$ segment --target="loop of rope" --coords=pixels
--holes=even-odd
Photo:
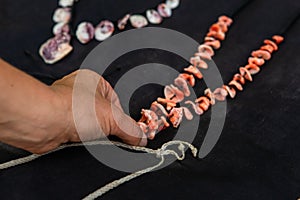
[[[190,149],[194,157],[196,157],[198,151],[196,147],[189,143],[184,141],[171,141],[164,144],[160,148],[156,150],[144,147],[132,146],[118,142],[104,141],[96,141],[81,143],[63,145],[56,149],[50,152],[44,154],[38,155],[39,154],[34,154],[21,158],[9,161],[5,163],[0,164],[0,171],[6,169],[23,164],[30,162],[38,158],[58,151],[66,148],[73,147],[85,146],[104,145],[113,145],[131,150],[153,154],[158,158],[160,158],[160,162],[153,166],[138,171],[116,180],[111,182],[91,193],[83,199],[88,200],[95,199],[99,197],[122,184],[142,175],[147,173],[162,166],[165,160],[165,156],[170,155],[175,156],[179,160],[185,160],[185,148]],[[180,152],[180,154],[174,150],[168,149],[168,147],[178,145],[178,149]]]

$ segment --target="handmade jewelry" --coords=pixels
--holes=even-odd
[[[158,130],[161,130],[169,126],[168,119],[174,127],[178,127],[184,115],[189,121],[193,118],[192,114],[187,107],[176,107],[177,103],[182,102],[185,96],[191,95],[188,86],[195,86],[195,80],[203,77],[199,69],[205,69],[209,66],[204,61],[210,59],[214,54],[214,49],[221,48],[220,40],[224,40],[226,31],[233,21],[229,18],[222,15],[216,24],[212,25],[203,45],[199,45],[198,52],[190,60],[191,65],[183,70],[186,72],[180,74],[174,81],[175,86],[171,85],[166,86],[164,92],[166,98],[158,98],[158,102],[153,102],[149,110],[142,110],[142,118],[138,123],[142,129],[149,137],[153,139]],[[234,75],[232,80],[227,85],[217,88],[212,92],[210,89],[206,89],[203,96],[197,98],[194,102],[186,100],[185,104],[191,107],[195,114],[200,115],[202,114],[218,101],[224,101],[228,96],[232,98],[236,97],[236,92],[243,90],[243,85],[248,81],[253,81],[252,76],[259,72],[262,65],[271,58],[273,52],[278,50],[278,45],[283,42],[284,38],[282,36],[274,35],[271,40],[265,40],[263,46],[258,50],[252,52],[247,65],[239,68],[239,72]],[[136,147],[114,142],[98,141],[88,143],[64,145],[51,152],[54,152],[69,147],[88,145],[113,145],[147,153],[154,154],[161,159],[159,163],[151,167],[133,173],[107,184],[85,197],[84,199],[94,199],[101,196],[116,187],[124,183],[160,167],[164,163],[166,155],[173,155],[179,160],[185,159],[185,147],[189,147],[195,158],[198,150],[192,145],[183,141],[171,141],[165,144],[160,148],[156,150],[150,149],[143,147]],[[0,170],[6,169],[15,166],[26,163],[48,154],[40,155],[35,154],[0,164]],[[178,145],[178,148],[181,152],[182,157],[175,151],[166,148],[173,145]],[[70,1],[64,0],[64,5]]]
[[[207,65],[203,59],[202,53],[207,53],[205,59],[211,58],[214,54],[212,47],[204,43],[204,45],[200,45],[198,51],[190,61],[192,65],[184,69],[185,72],[180,74],[174,81],[174,86],[173,84],[165,86],[164,92],[165,98],[158,98],[157,101],[153,102],[149,110],[143,109],[141,112],[142,116],[138,123],[142,130],[147,135],[149,139],[153,139],[158,132],[170,126],[169,121],[175,129],[179,126],[184,116],[188,120],[192,120],[193,116],[188,107],[183,106],[181,107],[176,107],[177,104],[182,102],[184,98],[190,95],[188,84],[193,87],[196,79],[202,79],[202,75],[199,69],[207,69]],[[197,98],[194,102],[190,101],[185,101],[185,105],[190,107],[196,115],[201,115],[218,101],[225,101],[226,97],[235,98],[237,91],[243,91],[243,86],[247,81],[251,81],[253,80],[252,76],[256,74],[260,71],[260,67],[268,60],[270,59],[273,52],[278,50],[278,46],[284,39],[282,36],[274,35],[271,40],[264,40],[264,45],[259,49],[251,53],[251,57],[249,57],[247,65],[239,68],[239,72],[234,75],[232,80],[228,84],[216,89],[212,92],[209,88],[204,91],[204,96]],[[228,18],[223,16],[219,18],[219,22],[211,27],[207,36],[223,35],[223,32],[220,32],[220,24],[224,24],[224,20],[230,20],[227,26],[229,26],[232,21]],[[203,49],[208,49],[208,51],[203,51]]]
[[[158,98],[157,101],[153,102],[150,109],[142,109],[141,113],[142,116],[138,123],[142,130],[147,135],[149,139],[153,139],[158,132],[170,126],[169,121],[175,129],[179,126],[184,116],[188,120],[193,120],[193,116],[188,107],[176,107],[176,105],[184,100],[184,98],[190,96],[189,86],[194,87],[196,79],[201,79],[204,77],[199,69],[207,69],[208,67],[207,61],[211,60],[215,53],[214,51],[221,47],[221,41],[225,39],[225,35],[233,21],[232,19],[226,16],[220,16],[217,22],[211,26],[204,40],[204,43],[198,47],[198,52],[196,52],[194,56],[190,58],[191,65],[183,70],[185,71],[174,80],[174,84],[168,85],[164,88],[164,92],[165,98]],[[202,101],[196,102],[187,101],[186,104],[192,106],[196,114],[199,115],[203,114],[208,108],[208,104],[209,100],[204,99],[204,104]],[[214,97],[211,103],[215,103]]]
[[[39,53],[45,63],[49,64],[53,64],[62,59],[70,53],[74,49],[70,43],[71,39],[70,28],[69,24],[72,19],[72,8],[76,0],[59,0],[58,4],[60,7],[56,9],[53,15],[53,20],[56,24],[54,26],[52,31],[55,37],[49,39],[44,43],[40,46]],[[166,0],[166,2],[158,5],[157,10],[153,9],[148,9],[146,12],[146,17],[140,14],[126,14],[122,19],[118,20],[117,24],[118,30],[124,30],[129,20],[133,28],[141,28],[146,26],[150,23],[155,24],[160,24],[164,18],[172,17],[172,10],[179,6],[180,0]],[[82,21],[77,27],[75,34],[77,38],[82,44],[86,44],[94,38],[98,41],[103,41],[110,37],[114,33],[115,29],[114,23],[108,20],[102,20],[99,24],[95,26],[90,22]]]

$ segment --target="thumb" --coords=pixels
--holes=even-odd
[[[143,133],[141,129],[138,125],[131,117],[127,115],[119,108],[115,106],[112,106],[112,112],[113,122],[111,125],[111,135],[117,136],[118,137],[124,142],[131,145],[140,146],[146,146],[147,144],[147,136]]]

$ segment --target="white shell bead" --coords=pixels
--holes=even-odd
[[[160,24],[162,22],[162,18],[156,10],[152,9],[148,10],[147,9],[146,14],[147,18],[150,23],[155,24]]]
[[[68,23],[70,21],[71,17],[71,12],[70,8],[57,8],[54,13],[53,17],[53,21],[57,23],[61,22]]]
[[[89,42],[89,41],[93,39],[95,31],[95,30],[92,24],[88,22],[81,22],[78,26],[77,30],[76,31],[76,36],[79,41],[83,44],[85,44]]]
[[[140,28],[144,27],[148,25],[148,22],[146,18],[142,15],[132,15],[130,18],[131,25],[136,28]]]
[[[70,30],[69,25],[63,22],[62,22],[55,24],[53,28],[53,34],[55,35],[63,33],[69,33]]]
[[[105,20],[103,21],[101,21],[97,27],[95,29],[95,39],[99,41],[103,41],[108,38],[113,34],[114,30],[114,25],[111,21]]]
[[[171,17],[172,13],[172,12],[171,8],[166,5],[167,4],[161,3],[163,4],[159,4],[158,7],[158,11],[161,16],[165,18]]]
[[[180,0],[166,0],[166,4],[169,8],[174,9],[178,7],[180,3]]]
[[[68,7],[73,6],[74,2],[74,0],[59,0],[59,6],[66,7]]]

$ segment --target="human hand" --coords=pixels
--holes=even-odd
[[[131,145],[136,145],[145,146],[147,143],[147,139],[135,121],[125,114],[122,109],[118,98],[111,86],[98,74],[90,70],[82,70],[74,72],[55,82],[50,87],[44,84],[0,59],[0,72],[1,76],[0,81],[0,142],[8,144],[28,151],[33,153],[40,154],[48,152],[67,142],[76,142],[93,140],[110,135],[114,135]],[[77,98],[73,98],[73,91],[76,92]],[[79,99],[76,104],[74,99]],[[78,79],[76,86],[73,85]],[[80,77],[80,80],[75,77]]]
[[[50,87],[57,95],[61,100],[66,113],[68,113],[68,128],[67,128],[70,142],[75,142],[95,140],[106,136],[113,135],[118,137],[126,143],[131,145],[146,146],[147,142],[147,138],[134,120],[124,113],[118,97],[108,82],[100,75],[90,70],[78,70],[53,83]],[[81,100],[79,104],[74,105],[73,93],[74,91],[74,85],[77,76],[80,76],[80,80],[76,84],[76,96]],[[86,100],[91,100],[87,102],[95,102],[95,107],[86,104]],[[74,119],[74,112],[80,116],[76,119]],[[96,85],[96,91],[93,91],[93,85]],[[94,111],[96,115],[96,122],[93,113]],[[73,99],[73,107],[72,105],[72,101]],[[76,128],[75,125],[75,120],[76,122]]]

